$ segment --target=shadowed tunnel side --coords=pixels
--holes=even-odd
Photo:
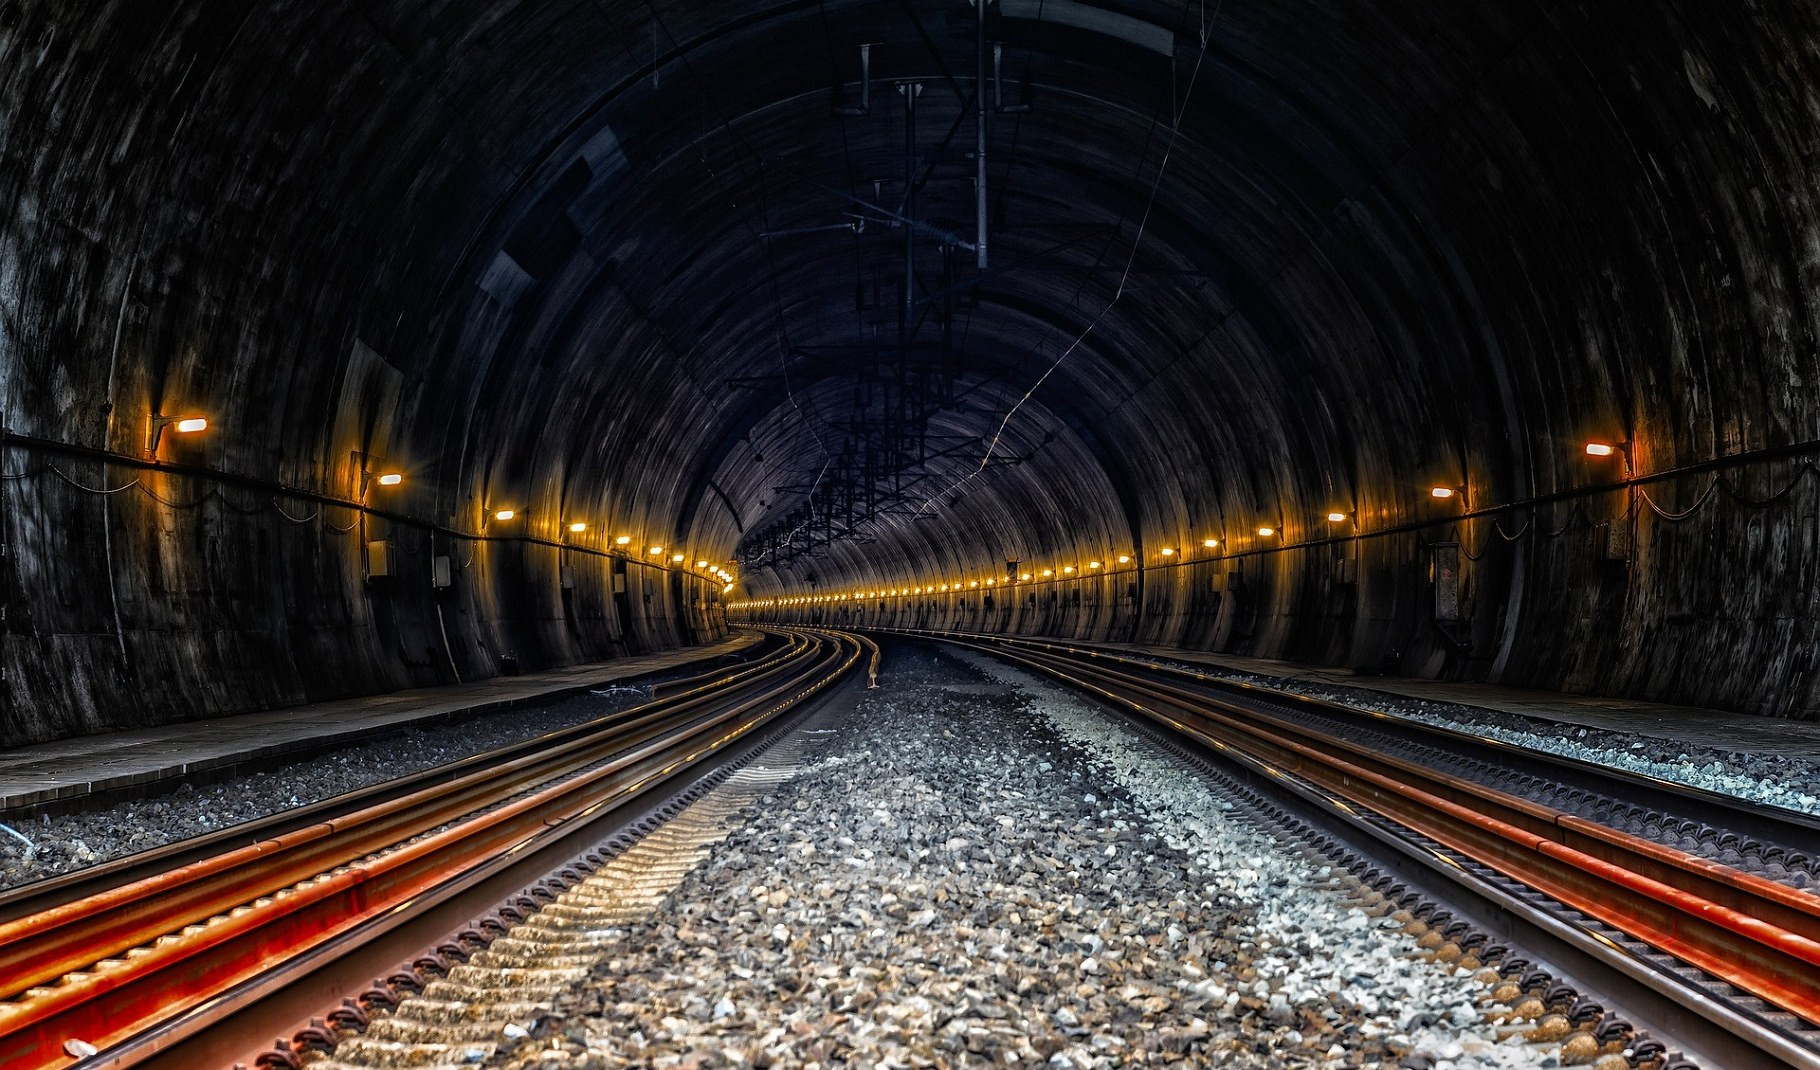
[[[1411,672],[1812,717],[1820,712],[1814,627],[1816,376],[1820,20],[1807,4],[1402,3],[1001,1],[987,10],[1003,73],[987,79],[989,266],[974,266],[977,17],[969,5],[318,3],[71,4],[0,2],[0,360],[5,450],[1,740],[8,743],[565,665],[708,639],[741,615],[1133,640]],[[153,420],[193,414],[209,429],[188,435]]]

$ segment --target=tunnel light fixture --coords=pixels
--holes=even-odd
[[[1048,578],[1052,577],[1054,573],[1052,569],[1044,569],[1041,574],[1044,578]]]
[[[1131,557],[1125,554],[1121,554],[1116,557],[1117,564],[1124,565],[1131,563]]]
[[[1348,519],[1348,515],[1344,512],[1336,511],[1327,513],[1327,520],[1332,523],[1343,523]]]
[[[206,418],[198,416],[169,416],[153,413],[149,420],[146,451],[149,454],[156,454],[164,431],[167,427],[178,433],[187,434],[199,433],[207,429],[209,425]]]
[[[1274,537],[1277,533],[1277,528],[1266,525],[1258,527],[1257,532],[1260,537],[1267,538]]]
[[[516,511],[512,509],[500,509],[495,512],[494,519],[500,521],[510,521],[516,517]]]
[[[1091,560],[1088,564],[1088,568],[1091,570],[1097,570],[1102,568],[1102,562],[1098,560]]]
[[[723,594],[730,592],[733,588],[734,584],[729,582],[723,586]]]
[[[970,589],[975,589],[980,586],[979,581],[970,581],[968,585]]]
[[[614,539],[616,545],[621,546],[627,546],[631,544],[632,540],[631,536],[627,535],[620,535]]]
[[[587,530],[587,526],[586,522],[576,521],[568,524],[568,530],[572,533],[580,534]]]
[[[1435,486],[1430,489],[1430,495],[1436,499],[1449,499],[1455,496],[1456,492],[1455,488],[1443,486]]]
[[[1593,441],[1585,444],[1584,449],[1586,456],[1603,459],[1616,455],[1622,456],[1627,471],[1631,464],[1631,443],[1627,441],[1612,443]]]
[[[695,564],[696,569],[703,569],[708,567],[708,562],[705,560],[698,560]]]
[[[373,484],[388,488],[400,485],[403,481],[403,474],[395,470],[373,471],[368,468],[369,457],[359,451],[354,451],[353,455],[359,474],[359,489],[361,500],[364,501],[370,488]]]
[[[1165,547],[1160,550],[1161,557],[1173,557],[1177,551],[1172,547]]]
[[[1065,566],[1062,571],[1066,575],[1071,575],[1076,572],[1076,568],[1073,566]]]
[[[1220,540],[1216,538],[1207,538],[1202,541],[1203,548],[1212,549],[1218,548]]]
[[[1029,572],[1019,573],[1019,581],[1028,582],[1034,577]]]
[[[995,578],[988,578],[985,582],[986,587],[990,587],[995,586],[996,582]]]
[[[664,552],[664,547],[660,545],[653,545],[648,548],[647,553],[652,556],[661,556]]]
[[[671,562],[677,564],[682,564],[686,559],[686,555],[681,553],[672,554]]]

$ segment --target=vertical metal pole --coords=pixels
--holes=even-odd
[[[988,110],[986,100],[987,68],[986,15],[987,0],[975,0],[977,22],[976,107],[976,267],[983,271],[988,267],[987,137]]]
[[[920,83],[906,83],[900,87],[906,103],[904,145],[904,175],[905,187],[903,199],[904,233],[904,275],[902,300],[900,312],[900,339],[907,360],[910,326],[913,321],[914,283],[914,255],[916,210],[915,201],[916,158],[916,99],[921,89]]]

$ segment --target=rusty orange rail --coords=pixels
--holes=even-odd
[[[61,1067],[73,1062],[65,1044],[73,1039],[106,1050],[179,1013],[203,1006],[228,989],[390,912],[407,911],[416,897],[482,868],[501,853],[520,850],[576,820],[599,812],[734,742],[841,677],[854,665],[863,649],[854,640],[824,638],[799,644],[787,657],[734,675],[732,688],[701,687],[630,712],[595,736],[487,768],[327,821],[93,894],[0,924],[0,1043],[0,1066],[15,1070]]]
[[[1294,774],[1356,805],[1370,809],[1812,1023],[1820,1024],[1820,897],[1471,781],[1400,759],[1286,720],[1141,676],[1041,650],[990,648],[993,653],[1080,687],[1215,748],[1244,755]]]

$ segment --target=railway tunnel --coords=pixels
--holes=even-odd
[[[1819,712],[1816,292],[1820,294],[1820,15],[1810,3],[1337,0],[1015,0],[726,4],[187,0],[173,5],[0,2],[0,746],[25,750],[287,710],[334,710],[687,656],[760,628],[1028,640],[1501,708],[1642,710],[1709,736],[1798,741]]]

